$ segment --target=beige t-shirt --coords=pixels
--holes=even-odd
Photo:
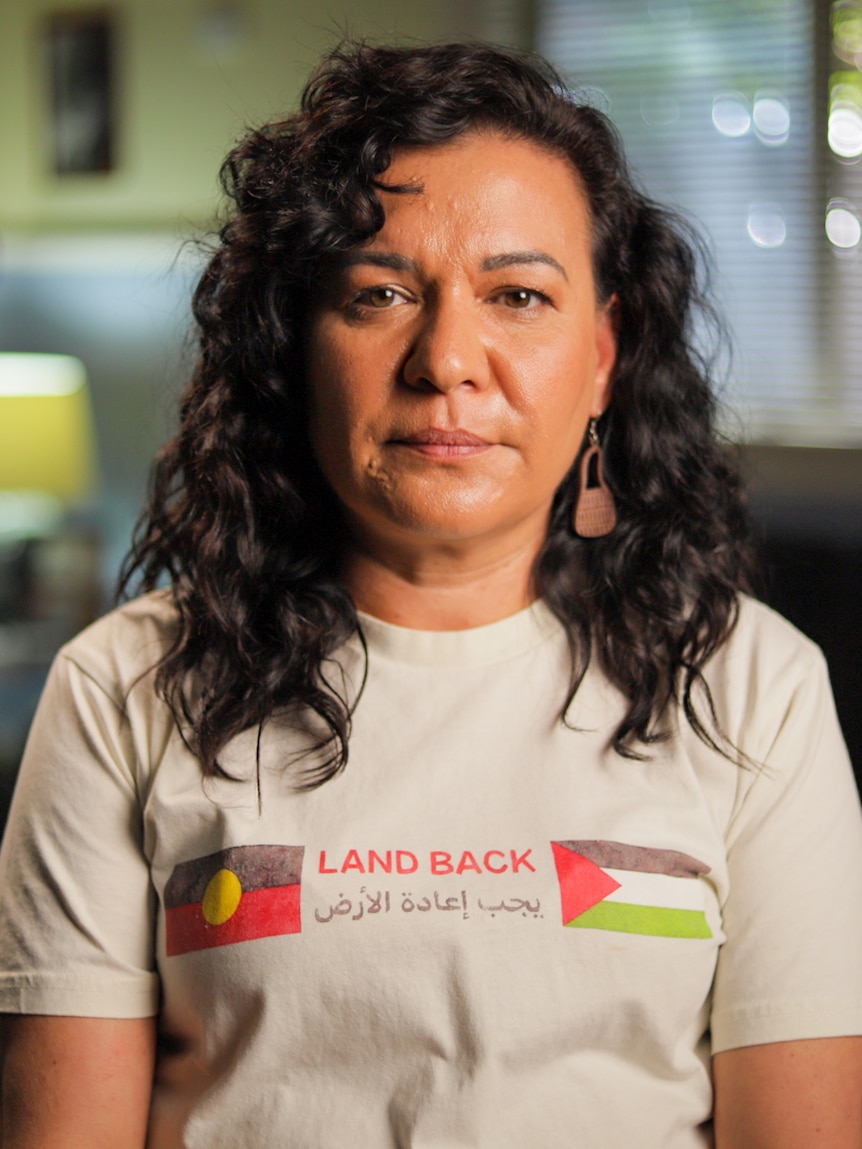
[[[557,717],[569,673],[565,636],[542,605],[496,624],[464,632],[420,633],[362,618],[369,651],[368,679],[356,711],[346,772],[314,792],[295,789],[303,738],[285,721],[268,727],[261,744],[261,809],[254,780],[255,732],[236,738],[222,760],[239,779],[205,781],[146,672],[165,647],[172,621],[170,599],[163,593],[143,597],[100,621],[60,652],[37,716],[0,861],[0,1005],[4,1011],[130,1017],[160,1013],[166,1042],[154,1091],[148,1148],[421,1149],[478,1146],[494,1149],[695,1149],[710,1144],[710,1052],[783,1039],[862,1033],[862,819],[820,652],[771,610],[745,599],[739,624],[708,670],[716,707],[728,737],[762,767],[741,769],[705,747],[683,723],[645,762],[627,761],[606,748],[623,703],[597,669],[591,668],[562,726]],[[340,654],[345,690],[354,692],[363,669],[356,642]]]

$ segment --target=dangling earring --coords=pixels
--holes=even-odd
[[[613,495],[603,479],[602,452],[597,433],[596,418],[591,418],[589,428],[589,446],[582,456],[580,468],[580,485],[573,516],[573,527],[576,534],[584,539],[604,536],[613,531],[618,520]],[[591,483],[591,466],[594,476]]]

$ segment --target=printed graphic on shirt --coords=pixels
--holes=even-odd
[[[267,937],[301,932],[300,885],[304,846],[252,845],[230,848],[178,864],[173,870],[164,891],[167,956],[173,956],[193,951]]]
[[[709,866],[693,857],[677,851],[649,848],[602,840],[551,842],[560,888],[564,926],[667,937],[709,938],[713,936],[705,917],[702,885],[695,879],[709,872]]]
[[[397,918],[407,914],[430,915],[427,920],[437,919],[442,914],[465,921],[481,916],[514,915],[536,921],[543,917],[540,897],[524,889],[521,880],[537,874],[538,861],[531,847],[478,849],[434,849],[418,852],[402,848],[343,848],[319,850],[318,874],[338,876],[338,882],[313,907],[313,918],[317,923],[379,921],[391,914]],[[343,880],[357,874],[367,880],[358,888]],[[396,876],[401,880],[394,886],[387,876]],[[470,889],[461,888],[462,883],[470,885]]]

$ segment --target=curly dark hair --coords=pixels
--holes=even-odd
[[[568,633],[573,673],[560,711],[562,720],[594,654],[629,703],[612,743],[619,754],[636,758],[662,734],[662,715],[678,699],[695,732],[714,749],[728,751],[706,690],[699,712],[693,696],[705,663],[732,631],[740,590],[748,589],[751,565],[741,484],[728,448],[718,436],[707,361],[695,348],[694,322],[710,312],[700,287],[701,259],[686,224],[637,190],[614,130],[602,112],[574,98],[559,75],[540,58],[475,43],[396,48],[343,44],[325,57],[306,86],[298,113],[252,131],[228,154],[220,178],[233,207],[193,298],[201,353],[181,407],[181,428],[156,458],[149,502],[120,576],[120,590],[151,589],[168,577],[179,620],[175,641],[158,667],[157,688],[173,709],[208,774],[220,772],[217,755],[231,737],[287,709],[323,720],[317,764],[304,772],[302,785],[319,785],[346,765],[353,700],[326,673],[335,651],[360,628],[354,603],[339,578],[345,527],[340,507],[314,462],[307,434],[303,333],[309,302],[326,261],[370,239],[384,225],[378,183],[397,149],[439,144],[478,128],[533,142],[569,160],[584,187],[592,214],[595,277],[601,301],[618,300],[618,349],[613,401],[600,424],[607,480],[616,497],[619,524],[608,537],[575,538],[570,525],[577,484],[576,463],[556,493],[548,537],[536,565],[535,586]]]

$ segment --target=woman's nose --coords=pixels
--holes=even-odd
[[[480,318],[471,306],[456,300],[441,301],[427,307],[420,319],[420,324],[404,365],[403,373],[405,382],[413,388],[431,389],[446,393],[462,385],[484,390],[490,380],[490,369],[486,345],[482,336]]]

